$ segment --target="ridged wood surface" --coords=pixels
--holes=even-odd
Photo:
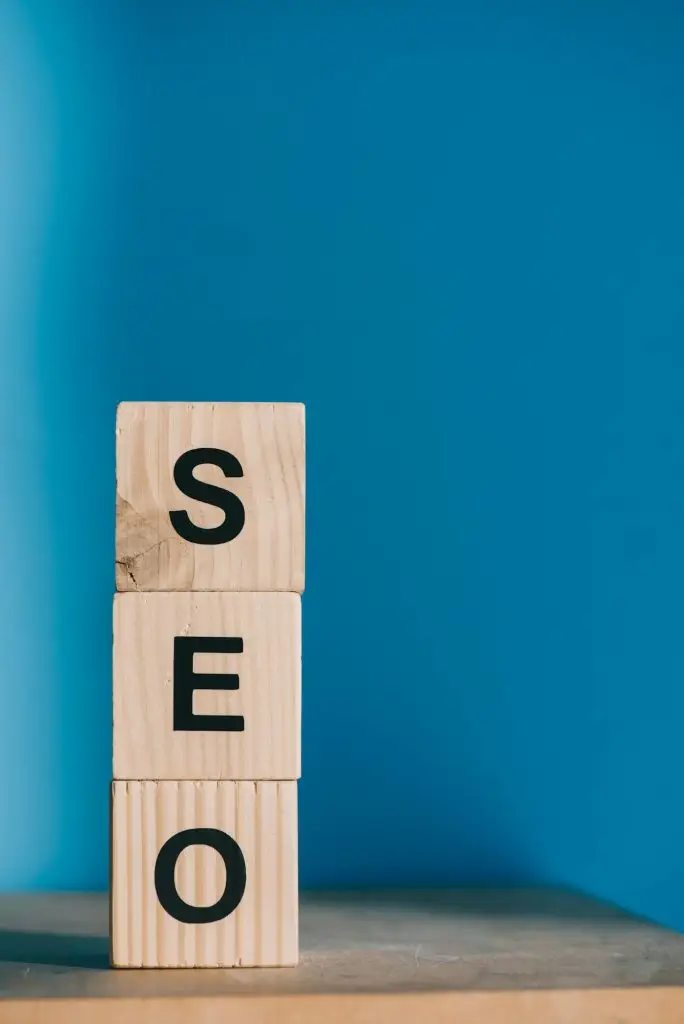
[[[271,966],[296,965],[298,957],[297,794],[297,782],[115,781],[112,786],[111,947],[113,965],[124,967]],[[247,880],[244,895],[236,910],[222,921],[206,924],[186,924],[173,919],[160,905],[154,883],[155,862],[162,846],[174,833],[193,828],[215,828],[227,833],[239,844],[245,859]],[[185,902],[197,906],[215,905],[225,888],[226,872],[222,859],[211,847],[196,845],[185,850],[178,859],[175,877],[178,893]]]

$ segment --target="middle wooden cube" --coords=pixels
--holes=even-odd
[[[292,593],[204,592],[170,593],[118,593],[114,599],[113,710],[114,715],[113,778],[142,780],[225,779],[235,780],[296,779],[300,776],[301,701],[301,598]]]

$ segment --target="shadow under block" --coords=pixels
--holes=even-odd
[[[118,591],[288,591],[302,593],[304,586],[305,406],[293,403],[128,403],[119,404],[117,415],[116,585]]]
[[[111,962],[118,967],[292,966],[298,958],[297,782],[155,782],[115,781],[112,785],[111,934]]]
[[[295,779],[300,776],[301,708],[301,598],[297,593],[194,593],[118,593],[114,599],[113,705],[113,775],[115,779],[249,779]],[[222,649],[228,653],[205,653],[211,647]]]

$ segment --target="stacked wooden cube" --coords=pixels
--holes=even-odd
[[[111,939],[115,967],[282,966],[298,962],[297,780],[300,774],[301,694],[301,595],[304,585],[304,407],[297,404],[122,403],[117,412],[116,593],[114,601]]]

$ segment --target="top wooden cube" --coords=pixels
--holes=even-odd
[[[116,588],[120,591],[287,591],[301,593],[304,588],[304,518],[305,472],[304,405],[286,403],[129,403],[119,404],[117,416]]]

